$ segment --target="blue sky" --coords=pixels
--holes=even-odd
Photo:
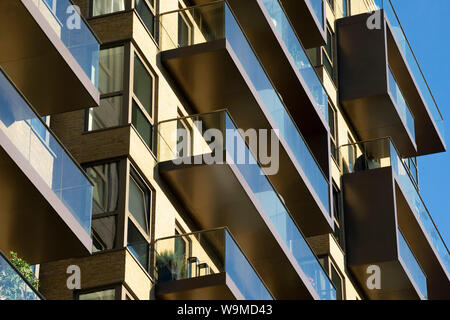
[[[450,10],[450,0],[391,0],[396,10],[403,27],[436,100],[445,120],[445,136],[448,152],[419,158],[419,165],[421,194],[434,220],[448,247],[450,246],[450,119],[450,44],[448,18],[447,14]]]

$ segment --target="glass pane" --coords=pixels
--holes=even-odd
[[[119,182],[118,163],[114,162],[115,163],[104,164],[87,168],[86,171],[94,184],[93,197],[94,202],[93,205],[93,215],[97,214],[115,211],[117,209],[118,201]]]
[[[100,107],[91,108],[89,109],[87,129],[89,131],[99,130],[101,129],[114,127],[118,126],[122,124],[123,104],[123,98],[121,95],[115,97],[100,99]]]
[[[114,300],[115,298],[115,289],[109,289],[107,290],[99,291],[90,293],[82,294],[79,295],[79,300]]]
[[[113,249],[115,247],[116,231],[116,216],[108,216],[110,217],[99,218],[93,219],[92,225],[93,231],[93,252],[98,252],[100,251]]]
[[[152,115],[152,106],[153,84],[153,79],[144,66],[140,59],[135,55],[134,60],[134,78],[133,91],[135,95],[138,99],[141,104],[151,117]]]
[[[92,15],[95,16],[106,14],[108,14],[120,11],[125,10],[125,0],[93,0],[93,11]]]
[[[124,54],[124,46],[119,47],[104,49],[100,51],[100,61],[99,84],[99,90],[101,94],[105,94],[110,93],[121,91],[123,90],[123,76]]]
[[[128,220],[128,232],[127,247],[136,258],[139,262],[144,268],[146,270],[148,270],[149,250],[149,245],[148,243],[138,230],[131,220]]]
[[[149,148],[152,149],[152,127],[150,123],[135,102],[133,102],[132,115],[132,123]]]
[[[142,189],[137,183],[131,175],[129,178],[129,203],[128,207],[130,212],[136,220],[142,229],[148,232],[148,208],[147,203],[149,195],[148,196],[149,190],[143,191]]]
[[[152,35],[154,35],[154,32],[155,18],[152,12],[145,2],[145,0],[135,0],[135,8],[138,14],[141,18],[143,21],[145,25]]]
[[[337,271],[334,267],[335,266],[331,265],[331,280],[333,283],[336,289],[336,298],[337,300],[341,300],[343,299],[342,294],[342,280]]]

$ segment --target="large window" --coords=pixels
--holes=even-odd
[[[136,174],[131,174],[129,178],[129,194],[128,207],[129,211],[144,232],[149,233],[150,221],[150,209],[151,193],[149,188],[138,178]]]
[[[125,0],[91,0],[92,2],[92,16],[97,16],[101,15],[108,14],[125,10]]]
[[[150,149],[152,150],[153,146],[152,136],[153,130],[153,115],[155,78],[148,68],[144,64],[139,57],[135,53],[134,58],[134,66],[133,89],[132,120],[133,125]]]
[[[156,26],[155,23],[155,18],[156,14],[154,6],[154,0],[135,0],[135,9],[145,26],[153,37],[155,37]]]
[[[151,214],[152,191],[139,176],[135,170],[131,168],[129,179],[128,200],[128,209],[129,213],[128,224],[128,228],[127,245],[129,249],[145,269],[148,270],[149,264],[149,249]]]
[[[93,209],[92,228],[93,252],[114,249],[116,244],[117,224],[117,215],[119,196],[119,162],[113,162],[86,167],[86,172],[91,179],[94,185],[93,192]]]
[[[101,106],[89,109],[87,120],[87,130],[89,131],[118,126],[122,124],[123,107],[124,51],[123,45],[118,47],[108,48],[100,50],[99,90],[101,95],[100,105]]]
[[[329,103],[328,108],[329,118],[330,136],[331,142],[330,140],[331,148],[331,154],[336,163],[339,164],[339,160],[338,139],[338,128],[337,113],[334,107]]]
[[[344,233],[343,225],[341,200],[340,195],[340,193],[336,186],[333,184],[333,208],[334,230],[334,235],[341,248],[343,248],[344,244],[344,236],[343,231]]]
[[[93,195],[93,215],[116,211],[118,203],[119,181],[118,162],[115,162],[88,167],[85,169],[94,184]]]
[[[326,46],[322,48],[322,63],[327,71],[331,79],[336,83],[336,79],[337,75],[335,63],[336,52],[335,45],[335,36],[330,27],[328,25],[327,27],[327,42]]]

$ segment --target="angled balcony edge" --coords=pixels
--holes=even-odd
[[[166,181],[197,224],[203,229],[209,229],[227,226],[241,248],[276,299],[319,299],[318,295],[267,215],[264,211],[247,183],[226,152],[227,162],[223,164],[208,165],[203,162],[203,156],[189,157],[190,164],[177,165],[170,161],[158,163],[160,176]]]
[[[293,23],[294,28],[299,36],[306,49],[323,46],[327,43],[325,23],[326,18],[325,15],[325,2],[322,0],[322,25],[319,20],[318,20],[310,2],[310,0],[280,0],[280,2],[283,6],[289,18]]]
[[[359,283],[361,288],[370,299],[423,299],[417,285],[400,257],[397,236],[398,226],[396,204],[396,197],[393,172],[391,167],[375,169],[343,175],[344,199],[346,216],[347,264]],[[380,268],[380,288],[370,289],[368,285],[373,271],[368,271],[369,266],[376,266]]]
[[[52,28],[35,3],[23,0],[5,0],[0,3],[0,26],[2,30],[11,30],[11,32],[1,32],[0,41],[5,45],[0,55],[0,64],[27,98],[42,116],[78,110],[99,105],[100,96],[98,90],[90,80],[77,61]]]
[[[186,279],[177,280],[169,282],[157,284],[155,291],[158,299],[167,300],[244,300],[243,296],[233,281],[226,272],[223,272],[215,274]]]
[[[222,39],[195,45],[165,51],[161,53],[161,61],[175,80],[187,98],[199,113],[204,113],[227,108],[239,127],[244,130],[251,129],[277,129],[275,124],[240,63],[238,58],[226,39]],[[282,145],[279,149],[280,165],[277,174],[267,176],[284,200],[286,205],[306,236],[333,232],[333,221],[306,176],[283,137],[277,133],[278,142]]]
[[[300,72],[291,54],[276,28],[270,16],[261,0],[244,1],[238,0],[228,0],[230,6],[237,18],[248,39],[269,77],[273,82],[275,88],[281,96],[288,110],[314,154],[325,174],[329,174],[329,161],[330,157],[326,142],[329,138],[329,128],[327,120],[321,112],[305,79]],[[329,101],[324,101],[326,109]],[[315,71],[311,68],[312,74]],[[252,15],[252,19],[247,18]]]
[[[2,177],[0,187],[5,199],[1,201],[2,223],[0,223],[0,249],[5,252],[16,251],[31,264],[35,264],[64,258],[85,256],[90,254],[92,249],[92,240],[90,236],[64,204],[55,194],[17,148],[11,143],[6,135],[0,131],[0,164],[2,168],[1,173]],[[27,201],[23,201],[23,196],[27,196]]]
[[[413,76],[393,34],[392,28],[385,16],[381,28],[370,30],[366,24],[370,14],[361,14],[337,20],[337,29],[340,70],[339,75],[340,85],[340,100],[346,112],[355,124],[356,129],[361,135],[362,140],[391,136],[396,141],[396,145],[403,157],[410,157],[445,151],[445,144],[425,102]],[[389,67],[392,69],[399,87],[414,118],[415,138],[411,137],[405,123],[400,116],[398,107],[389,91],[388,77]],[[370,119],[377,114],[384,114],[384,118]],[[380,102],[383,107],[380,113]]]

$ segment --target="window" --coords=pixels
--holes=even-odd
[[[78,296],[78,300],[115,300],[115,296],[116,290],[114,289],[106,289],[108,290],[104,290],[87,293],[79,293]]]
[[[123,45],[118,47],[103,49],[100,52],[99,90],[101,94],[100,107],[89,108],[87,119],[87,126],[86,130],[89,131],[118,126],[122,123],[123,105],[123,89],[124,57],[124,49]]]
[[[339,274],[335,267],[334,267],[333,263],[330,263],[330,277],[333,284],[336,290],[336,299],[339,300],[343,300],[343,282],[342,278]]]
[[[337,133],[338,126],[337,117],[337,113],[334,107],[329,103],[328,107],[329,117],[330,137],[331,141],[330,146],[331,144],[331,154],[333,158],[338,165],[339,167],[339,160],[338,139],[338,131]]]
[[[103,164],[85,168],[86,172],[93,182],[94,183],[93,194],[93,215],[117,211],[119,188],[119,181],[118,162],[114,162],[112,163]]]
[[[349,134],[347,137],[348,141],[348,145],[349,145],[347,149],[348,151],[347,157],[347,161],[344,166],[344,173],[347,173],[354,172],[353,164],[355,163],[356,159],[356,147],[355,142],[351,137]]]
[[[152,150],[153,146],[152,138],[153,130],[153,118],[152,120],[154,101],[154,86],[155,84],[154,77],[136,54],[134,56],[133,99],[132,110],[132,123],[149,148]]]
[[[91,179],[94,185],[93,190],[93,209],[92,228],[93,252],[97,252],[107,250],[114,249],[116,244],[117,224],[117,213],[119,197],[119,162],[112,162],[103,164],[87,167],[86,172]]]
[[[334,62],[335,56],[335,35],[327,25],[327,42],[326,46],[322,48],[322,63],[327,71],[331,79],[336,83],[336,76],[337,76]]]
[[[417,190],[419,189],[419,178],[417,157],[413,157],[415,158],[411,158],[403,159],[403,161],[407,169],[407,171],[408,173],[415,185]]]
[[[193,134],[192,129],[186,118],[183,118],[183,115],[179,109],[178,113],[179,119],[177,122],[177,157],[179,158],[186,157],[192,155],[192,138]]]
[[[96,16],[108,14],[125,10],[125,0],[92,0],[92,16]]]
[[[178,16],[178,46],[181,47],[187,46],[191,44],[191,40],[192,38],[191,33],[193,28],[191,23],[190,23],[188,18],[184,12],[180,12]]]
[[[335,6],[335,1],[333,0],[327,0],[330,6],[334,13],[335,8],[334,10]]]
[[[343,228],[342,213],[342,209],[341,205],[342,203],[340,197],[340,193],[336,186],[333,183],[333,215],[335,231],[334,230],[334,235],[341,248],[343,248],[344,237],[343,233],[344,229]]]
[[[129,178],[129,190],[128,209],[131,214],[144,232],[149,233],[150,214],[150,204],[151,192],[133,171]]]
[[[342,0],[343,16],[344,17],[346,17],[350,15],[350,1],[348,0]]]
[[[152,36],[155,37],[155,18],[154,1],[152,0],[151,1],[147,0],[135,0],[135,8],[137,13]]]
[[[149,244],[145,238],[142,235],[138,229],[130,219],[128,219],[128,228],[127,247],[139,262],[143,266],[145,270],[148,270],[149,262]]]

